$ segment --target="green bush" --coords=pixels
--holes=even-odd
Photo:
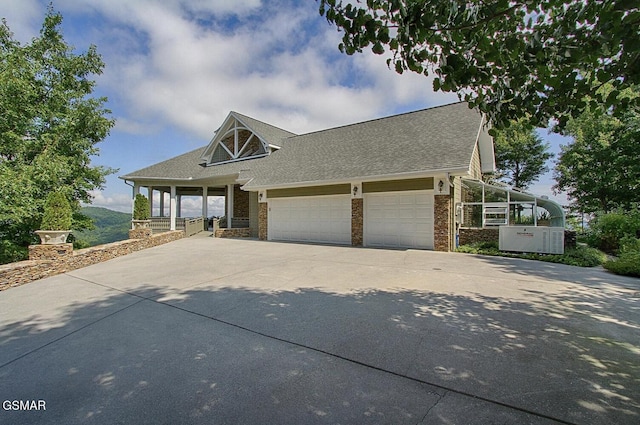
[[[619,256],[618,258],[604,263],[603,266],[608,270],[614,273],[622,275],[640,277],[640,240],[629,236],[627,236],[621,240],[621,246]]]
[[[134,202],[134,206],[133,217],[134,220],[147,220],[150,218],[149,203],[148,199],[144,195],[140,194],[136,194]]]
[[[28,259],[28,248],[20,246],[11,241],[7,240],[0,240],[0,264],[5,264]]]
[[[616,274],[629,276],[640,277],[640,251],[635,251],[622,254],[615,260],[605,262],[603,265],[606,269]]]
[[[617,253],[620,248],[620,244],[623,238],[628,237],[636,237],[640,231],[640,211],[619,211],[606,214],[597,215],[589,224],[590,228],[589,234],[587,238],[587,242],[590,246],[598,248],[608,253],[613,254]]]
[[[47,197],[44,207],[44,214],[42,219],[40,228],[43,230],[52,230],[56,231],[65,230],[70,230],[72,225],[72,209],[70,204],[65,195],[60,192],[51,192]]]
[[[476,242],[471,244],[459,246],[456,250],[458,252],[469,253],[474,254],[495,255],[499,255],[499,245],[497,241],[493,242]]]
[[[602,264],[606,259],[606,255],[597,249],[584,246],[578,246],[575,248],[566,249],[564,254],[560,255],[556,254],[520,253],[500,251],[497,242],[484,242],[460,246],[456,251],[467,253],[527,259],[584,267],[594,267]]]

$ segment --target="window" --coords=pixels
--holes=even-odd
[[[457,206],[458,221],[462,227],[473,228],[495,227],[504,225],[533,226],[564,226],[564,213],[559,205],[545,198],[541,198],[525,193],[495,186],[488,185],[476,180],[462,180],[462,202]]]

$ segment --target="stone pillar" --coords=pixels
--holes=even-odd
[[[177,213],[176,204],[176,186],[171,186],[170,191],[170,230],[176,230],[176,211]]]
[[[227,228],[232,228],[233,211],[234,195],[234,186],[233,184],[229,184],[228,186],[227,184],[227,198],[226,196],[227,203],[226,208]]]
[[[138,229],[133,229],[129,230],[129,239],[143,239],[148,238],[152,236],[152,229],[150,228],[140,228]]]
[[[446,195],[434,195],[434,250],[439,251],[451,251],[452,247],[451,233],[452,219],[452,197],[447,193]]]
[[[29,251],[29,260],[58,260],[63,258],[69,256],[73,255],[73,244],[69,243],[63,243],[65,244],[47,245],[31,245],[28,247]]]
[[[259,202],[258,221],[258,234],[259,240],[268,240],[268,202]]]
[[[250,216],[249,209],[249,192],[243,191],[239,185],[235,185],[234,190],[233,201],[234,217],[242,217],[247,218]]]
[[[351,246],[363,246],[363,198],[351,198]]]

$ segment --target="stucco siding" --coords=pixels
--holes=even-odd
[[[363,193],[391,192],[396,191],[427,190],[432,190],[434,187],[434,179],[430,177],[428,178],[423,178],[399,180],[384,181],[364,182],[362,185],[362,189]]]
[[[275,189],[267,190],[267,198],[279,198],[292,197],[311,196],[334,195],[349,194],[351,189],[351,184],[339,184],[337,185],[312,186],[282,189]]]

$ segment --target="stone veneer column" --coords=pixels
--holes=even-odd
[[[451,251],[451,207],[452,201],[451,197],[448,193],[447,195],[434,195],[434,250],[439,251]]]
[[[363,246],[363,198],[351,198],[351,246]]]
[[[268,203],[264,202],[259,203],[258,220],[258,234],[259,240],[268,240]]]
[[[73,255],[73,243],[63,243],[65,244],[47,245],[31,245],[28,247],[29,253],[29,260],[60,260],[64,257]]]

